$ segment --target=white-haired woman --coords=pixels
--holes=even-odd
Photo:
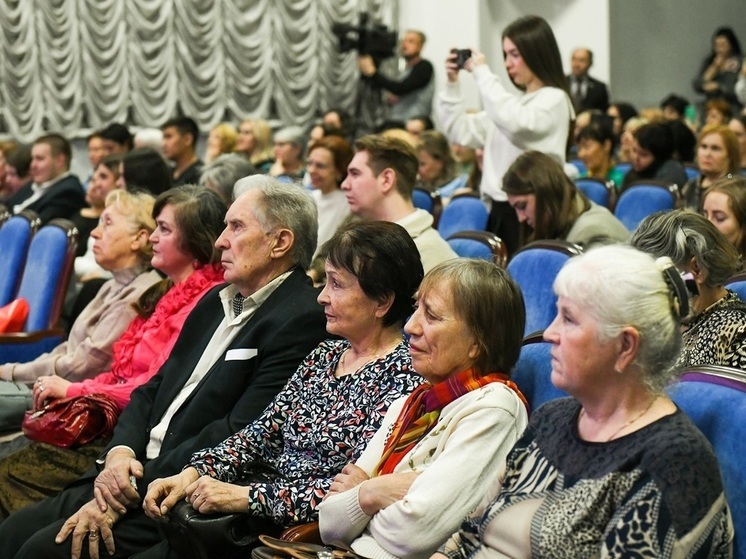
[[[683,280],[668,258],[657,260],[633,248],[616,245],[598,248],[570,260],[560,272],[554,285],[558,298],[558,315],[543,336],[552,344],[552,384],[573,396],[548,402],[533,413],[528,428],[509,455],[500,490],[479,513],[473,516],[439,551],[450,558],[561,557],[730,557],[733,533],[716,459],[706,439],[663,391],[680,348],[679,320],[688,305]]]

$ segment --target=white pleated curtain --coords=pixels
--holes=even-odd
[[[374,19],[395,29],[398,0],[0,0],[0,110],[5,134],[26,142],[46,131],[60,131],[71,138],[114,121],[137,126],[157,126],[180,112],[195,119],[203,131],[223,120],[236,122],[245,117],[276,118],[286,124],[308,125],[320,111],[333,106],[353,110],[358,77],[354,53],[340,54],[331,27],[334,22],[357,23],[360,11],[368,11]]]

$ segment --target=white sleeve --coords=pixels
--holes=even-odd
[[[318,506],[319,516],[319,528],[322,539],[325,543],[343,546],[347,546],[364,531],[371,517],[365,514],[360,507],[358,499],[359,485],[354,488],[343,493],[328,497]],[[396,421],[402,408],[409,395],[397,399],[390,406],[385,416],[381,426],[374,435],[355,464],[366,472],[369,476],[380,460],[391,425]]]
[[[444,132],[450,141],[466,147],[477,148],[483,147],[486,141],[489,120],[484,112],[469,114],[466,111],[458,83],[447,82],[446,86],[439,96],[436,110]]]
[[[735,94],[738,100],[741,104],[746,105],[746,77],[742,72],[735,86]],[[743,63],[746,64],[746,62]]]
[[[477,507],[494,478],[503,477],[507,455],[524,429],[526,422],[525,412],[517,418],[505,408],[488,407],[478,410],[461,419],[456,430],[449,436],[445,450],[414,482],[405,498],[379,511],[369,522],[369,530],[378,544],[396,557],[404,558],[433,553],[460,525],[464,518]]]
[[[524,137],[540,137],[545,136],[557,127],[558,115],[566,114],[568,122],[571,117],[569,100],[562,90],[555,88],[543,88],[535,94],[531,102],[523,103],[523,97],[508,91],[497,76],[491,72],[487,66],[481,65],[474,69],[473,73],[483,104],[486,113],[494,124],[513,142],[516,135]]]

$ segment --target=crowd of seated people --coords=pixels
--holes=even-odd
[[[40,410],[53,400],[94,394],[107,396],[120,413],[127,405],[132,391],[153,377],[170,354],[186,318],[205,293],[224,280],[214,243],[222,229],[226,207],[215,193],[198,186],[186,186],[169,190],[154,200],[149,194],[118,190],[111,193],[100,224],[94,232],[96,254],[101,264],[113,271],[115,278],[102,288],[76,321],[67,342],[29,363],[9,364],[2,367],[4,378],[30,391],[31,409]],[[106,441],[98,439],[76,450],[35,442],[0,460],[0,513],[3,517],[19,508],[60,490],[91,467]],[[165,279],[150,270],[150,266],[164,275]],[[9,417],[4,428],[13,427]],[[18,440],[13,440],[14,449],[19,447]],[[16,417],[16,429],[21,417]]]
[[[569,551],[625,554],[633,541],[668,557],[686,553],[727,557],[733,535],[714,456],[705,441],[662,390],[681,366],[716,364],[746,369],[746,305],[724,283],[743,267],[746,238],[746,183],[734,176],[744,165],[744,125],[734,103],[720,100],[734,52],[729,34],[715,33],[713,57],[701,71],[701,88],[708,98],[694,153],[687,101],[671,95],[658,107],[639,110],[620,101],[588,113],[572,135],[575,111],[554,35],[545,20],[531,15],[514,21],[501,36],[506,68],[517,95],[476,50],[459,66],[453,53],[445,63],[449,83],[436,101],[439,123],[423,115],[382,133],[356,137],[353,119],[341,109],[330,109],[309,126],[287,123],[276,131],[260,117],[210,128],[205,153],[198,153],[199,128],[191,117],[177,116],[158,127],[143,148],[122,124],[109,125],[86,138],[92,172],[83,184],[70,174],[71,144],[59,134],[45,134],[28,146],[0,143],[0,195],[12,213],[31,208],[47,220],[64,216],[79,225],[80,279],[98,278],[97,289],[86,293],[65,344],[29,363],[0,364],[0,398],[24,404],[12,411],[0,401],[1,428],[18,430],[23,413],[65,398],[101,393],[114,401],[120,414],[116,429],[94,442],[70,450],[21,438],[0,451],[0,555],[10,557],[77,557],[80,553],[174,557],[179,553],[158,527],[178,504],[203,514],[241,513],[273,523],[271,531],[319,519],[322,540],[368,557],[551,556],[558,537]],[[551,239],[579,243],[587,254],[572,259],[555,282],[559,316],[543,335],[552,346],[552,382],[572,397],[531,411],[510,376],[522,346],[524,303],[519,286],[495,263],[459,258],[436,230],[435,216],[413,206],[414,187],[447,197],[464,189],[478,194],[491,212],[487,228],[505,235],[511,254],[532,240]],[[586,198],[563,166],[572,153],[585,163],[587,176],[610,181],[620,190],[643,178],[679,186],[688,210],[653,214],[631,233],[611,212]],[[684,452],[710,482],[682,486],[675,452]],[[466,108],[458,85],[462,69],[473,75],[484,111]],[[260,463],[273,470],[273,481],[250,482],[245,469]],[[683,163],[698,165],[699,177],[687,181]],[[658,511],[636,524],[642,507]],[[585,498],[589,490],[602,496],[603,505]],[[577,511],[572,523],[563,522],[568,510]],[[677,450],[665,441],[685,441]]]

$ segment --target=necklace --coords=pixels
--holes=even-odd
[[[622,431],[643,417],[651,409],[653,405],[657,400],[659,396],[655,396],[641,413],[640,413],[630,420],[625,423],[611,434],[604,442],[610,442],[617,435]],[[581,408],[580,416],[585,416],[585,409]]]
[[[387,354],[401,343],[401,340],[397,340],[394,344],[386,347],[377,353],[371,358],[367,360],[350,373],[347,371],[346,364],[346,358],[351,348],[349,346],[342,354],[339,364],[340,376],[345,376],[356,373],[361,369],[371,363],[376,361]]]

